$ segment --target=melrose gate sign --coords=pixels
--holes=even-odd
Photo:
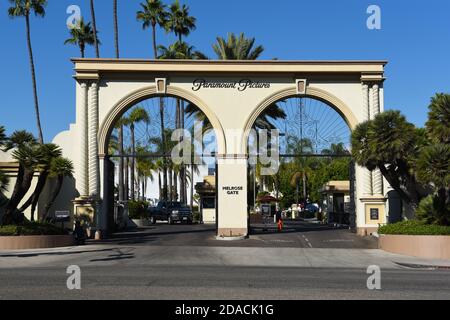
[[[62,147],[65,155],[73,160],[75,168],[74,184],[65,184],[63,194],[56,208],[70,210],[72,214],[94,214],[97,228],[107,231],[112,218],[112,196],[111,173],[113,169],[108,153],[108,142],[116,121],[132,106],[151,97],[169,96],[184,99],[197,106],[208,118],[216,133],[217,147],[216,163],[217,167],[217,237],[244,237],[248,235],[247,212],[247,191],[248,141],[250,130],[261,113],[275,102],[292,97],[310,97],[326,103],[340,114],[352,130],[360,123],[372,118],[384,109],[384,71],[385,61],[218,61],[81,59],[74,59],[76,92],[76,121],[69,129],[56,136],[54,142]],[[353,226],[361,233],[376,230],[379,223],[386,222],[386,197],[387,186],[379,171],[370,172],[356,165],[353,212]],[[375,210],[379,213],[377,217],[372,214]],[[238,136],[229,132],[240,132]]]

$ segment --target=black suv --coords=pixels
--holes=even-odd
[[[170,224],[174,224],[176,222],[192,224],[193,220],[193,216],[190,207],[186,206],[179,202],[160,201],[156,207],[149,208],[149,217],[152,224],[156,224],[157,221],[166,221]]]

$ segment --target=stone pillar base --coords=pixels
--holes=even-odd
[[[220,240],[230,239],[241,240],[247,238],[248,234],[248,229],[244,228],[219,228],[218,231],[217,239]]]
[[[97,216],[99,212],[99,208],[100,200],[86,197],[81,197],[83,198],[78,198],[73,201],[72,202],[74,206],[74,211],[73,224],[76,221],[80,221],[87,231],[89,237],[92,237],[97,229]]]

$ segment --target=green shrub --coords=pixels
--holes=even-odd
[[[392,224],[390,224],[380,227],[378,231],[379,234],[396,235],[450,235],[450,227],[430,224],[427,224],[422,221],[414,220],[404,221]]]
[[[194,211],[193,212],[193,220],[199,222],[200,222],[201,216],[199,211]],[[195,208],[193,209],[195,210]]]
[[[33,223],[27,223],[20,226],[14,225],[0,226],[0,236],[21,236],[42,235],[63,235],[68,233],[57,226],[51,224],[45,223],[31,222]]]
[[[143,219],[147,218],[147,213],[148,203],[143,201],[129,201],[128,204],[129,215],[130,219],[134,219],[138,220],[139,219]]]

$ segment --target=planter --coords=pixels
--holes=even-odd
[[[417,257],[423,258],[440,259],[450,259],[450,236],[431,236],[409,235],[380,235],[379,240],[379,248],[386,251],[393,253]]]
[[[148,219],[131,219],[132,225],[135,227],[145,227],[150,225],[150,223]]]
[[[35,249],[53,248],[60,247],[66,247],[75,245],[74,237],[71,235],[53,235],[51,236],[5,236],[7,237],[0,236],[0,250],[12,250]]]

